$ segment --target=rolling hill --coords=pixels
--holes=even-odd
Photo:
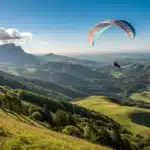
[[[131,100],[136,100],[140,101],[138,100],[150,103],[150,89],[148,89],[146,90],[141,92],[135,93],[134,93],[130,96]]]
[[[114,98],[118,98],[122,99],[124,91],[126,91],[126,96],[130,97],[133,93],[136,93],[144,91],[150,86],[149,77],[149,66],[145,66],[141,67],[141,65],[136,65],[138,64],[123,66],[121,70],[120,68],[119,70],[110,66],[101,67],[96,69],[89,68],[88,66],[84,66],[77,64],[64,63],[56,62],[48,62],[43,65],[35,67],[17,67],[13,65],[2,64],[1,62],[0,67],[2,70],[21,77],[22,76],[26,78],[34,79],[43,80],[50,82],[56,83],[60,85],[68,86],[68,88],[72,87],[75,90],[85,94],[86,95],[98,95],[113,96]]]
[[[122,125],[124,126],[130,131],[135,134],[139,134],[145,136],[149,136],[150,134],[150,123],[149,119],[150,115],[150,111],[149,109],[135,108],[137,107],[122,106],[118,104],[111,102],[112,101],[108,98],[103,96],[92,96],[85,99],[74,102],[76,104],[80,106],[82,106],[88,109],[103,113],[106,115],[107,115],[118,122]]]
[[[39,58],[44,59],[44,60],[50,62],[48,61],[61,62],[65,62],[75,64],[79,64],[87,66],[92,66],[99,67],[100,65],[101,64],[95,61],[89,60],[87,60],[79,59],[71,57],[60,55],[58,55],[51,53],[47,54],[38,56]]]
[[[66,87],[62,85],[57,84],[53,82],[48,82],[34,79],[30,79],[18,76],[17,76],[0,71],[0,85],[4,86],[8,86],[15,89],[21,89],[30,90],[36,93],[38,93],[42,95],[46,95],[57,99],[66,100],[70,101],[71,100],[74,98],[85,96],[86,94],[83,93],[76,90],[75,89]]]
[[[103,73],[104,72],[100,72],[100,69],[93,69],[87,66],[85,66],[78,64],[74,64],[63,62],[50,62],[46,63],[39,68],[42,69],[48,70],[54,72],[65,72],[73,75],[76,76],[84,78],[106,78],[111,76],[111,75]]]
[[[26,78],[30,78],[30,81],[34,79],[38,80],[47,84],[51,84],[51,89],[46,87],[41,86],[39,83],[36,87],[27,80],[24,81],[25,86],[32,87],[32,90],[37,91],[36,89],[39,89],[40,94],[49,95],[50,93],[54,96],[55,95],[60,95],[55,97],[61,98],[60,93],[65,95],[70,99],[84,96],[99,95],[111,96],[115,98],[123,98],[125,92],[127,97],[129,97],[134,93],[138,93],[146,90],[150,86],[149,77],[149,66],[147,65],[140,64],[142,60],[147,62],[147,56],[143,55],[142,54],[141,59],[139,55],[137,57],[124,54],[115,56],[116,55],[105,55],[97,56],[100,61],[103,56],[105,60],[101,64],[94,61],[89,60],[85,60],[71,57],[52,54],[49,54],[41,56],[37,56],[26,53],[22,48],[17,46],[13,44],[5,44],[0,46],[0,69],[11,74],[16,75],[14,78],[18,81],[18,79],[22,80],[22,77]],[[112,66],[112,64],[108,63],[107,60],[112,61],[115,57],[119,59],[122,67],[121,69],[117,69]],[[72,92],[62,93],[61,90],[65,88],[68,91],[74,91]],[[55,89],[55,85],[59,88]],[[52,83],[56,84],[52,86]],[[139,59],[141,60],[139,64]],[[47,81],[50,83],[46,83]],[[18,78],[15,77],[18,76]]]
[[[2,150],[15,149],[20,150],[18,149],[31,150],[35,149],[38,150],[42,150],[40,149],[47,150],[86,150],[111,150],[111,148],[103,147],[105,146],[96,145],[80,139],[63,134],[50,130],[43,126],[29,119],[24,116],[18,115],[14,115],[10,113],[7,112],[7,113],[0,109],[0,149]]]
[[[57,83],[67,86],[73,86],[71,87],[80,86],[88,86],[92,83],[88,80],[86,80],[82,78],[75,76],[72,75],[67,73],[59,72],[55,72],[51,74],[50,79],[51,80],[56,82]]]
[[[0,146],[5,149],[11,148],[14,149],[41,149],[41,148],[45,149],[50,148],[48,149],[74,149],[72,148],[81,149],[85,146],[78,145],[82,140],[84,145],[84,143],[83,139],[97,144],[97,146],[92,145],[94,149],[106,147],[102,146],[103,145],[112,148],[120,148],[123,150],[125,150],[130,147],[130,150],[134,150],[135,147],[139,147],[143,149],[144,147],[148,146],[148,140],[141,137],[135,137],[127,130],[122,126],[115,121],[104,114],[89,110],[77,105],[54,99],[50,97],[43,96],[32,92],[20,89],[14,90],[6,86],[0,86],[0,118],[1,116],[0,125]],[[76,142],[72,141],[73,139],[77,139]],[[66,136],[68,134],[74,137]],[[68,142],[68,146],[64,141]],[[77,145],[73,147],[73,143]],[[64,133],[64,134],[57,133],[59,132]],[[52,147],[49,147],[50,143]],[[145,142],[143,146],[143,142]]]

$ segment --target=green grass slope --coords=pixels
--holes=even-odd
[[[47,129],[41,126],[36,123],[32,122],[33,125],[31,125],[26,121],[25,117],[17,115],[17,117],[11,114],[7,113],[6,113],[0,109],[0,149],[3,150],[10,150],[14,149],[21,150],[48,150],[109,150],[109,148],[104,147],[89,143],[83,140],[73,137],[58,133],[55,132]],[[32,120],[27,120],[30,121]]]
[[[142,92],[134,93],[129,97],[133,100],[138,100],[148,102],[150,102],[150,88],[148,88],[148,89]]]
[[[75,102],[74,103],[89,109],[94,110],[98,112],[105,113],[103,114],[107,115],[119,123],[127,128],[127,129],[135,134],[140,134],[146,136],[146,135],[150,135],[150,123],[149,119],[150,115],[150,110],[146,109],[138,108],[135,107],[121,106],[117,104],[110,102],[109,99],[103,96],[93,96],[86,98],[86,99]]]
[[[47,131],[45,139],[43,134],[38,133],[38,131],[33,132],[36,127],[44,129],[49,129],[51,133],[52,130],[76,137],[89,141],[96,144],[108,146],[116,149],[129,150],[135,150],[135,148],[142,149],[150,145],[148,138],[141,137],[140,135],[136,137],[134,136],[127,130],[122,126],[107,116],[103,114],[93,111],[87,109],[77,105],[73,105],[70,103],[49,98],[29,91],[19,90],[14,90],[10,88],[5,86],[6,87],[0,87],[0,108],[4,111],[2,114],[0,110],[0,138],[1,143],[0,148],[4,145],[6,149],[38,149],[42,149],[51,145],[52,138],[47,136],[49,134]],[[72,143],[73,147],[66,146],[66,138],[63,144],[55,142],[60,145],[60,149],[74,149],[74,145]],[[13,123],[8,118],[12,117],[16,120],[18,121],[13,127]],[[22,129],[22,124],[20,125],[19,121],[20,121],[29,125]],[[37,145],[40,140],[40,144],[35,147],[35,143]],[[30,134],[27,129],[32,130]],[[41,143],[47,145],[40,146]],[[59,133],[60,139],[62,134]],[[135,121],[135,113],[133,118]],[[60,141],[56,137],[55,140]],[[1,124],[5,119],[4,123]],[[75,140],[76,138],[71,137]],[[53,149],[58,149],[54,147]],[[4,116],[4,112],[6,113]],[[35,132],[37,132],[36,136]]]

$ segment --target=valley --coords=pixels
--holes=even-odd
[[[6,59],[0,59],[0,113],[0,132],[1,146],[4,150],[13,148],[24,149],[52,149],[76,149],[85,149],[85,147],[95,150],[100,149],[105,150],[121,148],[123,150],[129,149],[130,150],[138,149],[148,150],[150,145],[149,141],[150,129],[150,124],[149,119],[150,115],[149,90],[150,85],[149,74],[150,73],[147,56],[139,56],[131,55],[131,59],[126,53],[119,56],[110,55],[100,56],[99,57],[100,62],[93,58],[86,57],[86,59],[75,57],[65,56],[50,54],[38,56],[26,53],[21,47],[18,47],[13,44],[7,44],[0,47],[1,58],[2,57]],[[115,57],[119,60],[121,67],[120,69],[113,67],[113,61]],[[37,138],[38,135],[43,138]],[[9,57],[5,56],[9,53]],[[26,59],[30,60],[27,63]]]

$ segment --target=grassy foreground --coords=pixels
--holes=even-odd
[[[0,150],[28,150],[79,150],[109,150],[111,149],[105,147],[89,143],[83,140],[73,137],[58,133],[50,130],[22,116],[13,115],[9,113],[7,113],[0,109]]]
[[[135,107],[121,106],[117,104],[110,102],[109,99],[103,96],[93,96],[86,98],[86,99],[75,102],[74,103],[89,109],[94,110],[98,112],[105,113],[103,114],[107,115],[125,127],[134,134],[140,134],[145,136],[149,136],[150,134],[150,120],[148,119],[150,116],[149,111],[150,113],[150,110],[146,109],[138,108]],[[132,114],[136,114],[134,117],[135,122],[132,121],[131,116]],[[141,116],[141,114],[143,114],[146,113],[149,115]],[[137,122],[142,122],[143,124],[141,125],[140,123],[138,124]],[[145,122],[145,126],[144,124]],[[148,126],[149,124],[149,128]],[[143,120],[144,119],[146,120]]]

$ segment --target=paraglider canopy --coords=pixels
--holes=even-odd
[[[88,40],[91,45],[94,46],[96,41],[101,34],[110,27],[114,25],[119,27],[128,34],[129,38],[130,39],[134,39],[136,34],[134,27],[128,22],[124,20],[106,20],[108,21],[104,21],[96,25],[92,28],[90,29],[88,37]]]

